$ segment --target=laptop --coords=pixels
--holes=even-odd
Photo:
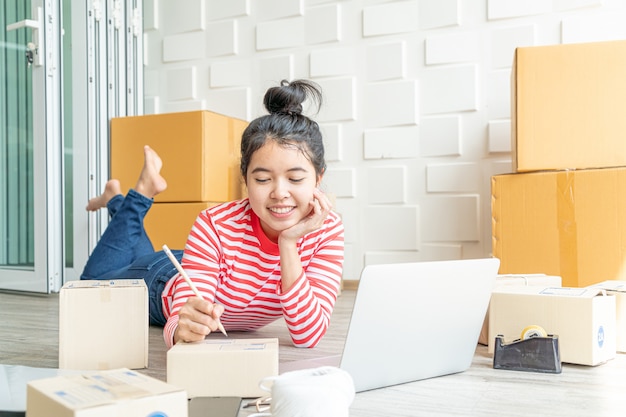
[[[364,268],[361,275],[342,356],[311,359],[306,367],[329,365],[338,366],[352,376],[357,392],[369,390],[466,371],[471,365],[499,267],[499,260],[495,258],[480,259],[370,265]]]

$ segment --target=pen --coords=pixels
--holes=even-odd
[[[163,249],[166,254],[190,287],[191,289],[197,297],[204,299],[198,290],[182,267],[178,260],[174,256],[166,244],[164,244]],[[219,330],[226,336],[228,336],[219,318],[217,321]]]

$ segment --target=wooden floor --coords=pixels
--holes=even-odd
[[[585,416],[626,416],[626,406],[623,399],[626,392],[626,355],[619,354],[616,359],[596,367],[577,366],[564,364],[562,374],[549,374],[494,370],[486,347],[478,345],[472,367],[466,372],[357,394],[350,410],[350,417],[409,416],[559,416],[567,417]],[[40,296],[0,292],[0,364],[56,368],[58,364],[58,295]],[[318,347],[311,349],[297,349],[292,346],[284,323],[278,322],[254,333],[228,333],[232,337],[278,337],[280,341],[280,363],[303,359],[327,356],[341,353],[355,295],[354,290],[345,290],[339,298],[328,333]],[[149,367],[141,372],[165,381],[165,348],[160,328],[150,328]],[[246,409],[240,412],[240,416],[248,416],[253,410]],[[371,337],[379,337],[375,329]]]

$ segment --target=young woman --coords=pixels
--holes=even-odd
[[[218,328],[218,319],[228,331],[248,331],[257,329],[283,317],[295,346],[312,347],[317,345],[327,330],[338,292],[342,273],[344,228],[340,218],[332,211],[330,201],[319,188],[325,169],[324,150],[319,125],[302,113],[302,105],[308,97],[321,106],[321,92],[315,84],[304,80],[290,82],[285,81],[265,93],[264,104],[269,113],[252,121],[243,133],[241,147],[241,172],[248,190],[248,198],[219,205],[201,212],[192,227],[184,251],[172,251],[203,296],[197,298],[163,251],[155,252],[143,228],[143,219],[157,194],[165,190],[166,182],[160,174],[162,163],[156,152],[147,146],[144,150],[145,163],[136,185],[125,197],[121,195],[119,181],[109,180],[103,194],[89,201],[87,210],[108,207],[112,219],[86,264],[81,279],[109,279],[140,278],[145,280],[150,293],[150,323],[164,326],[164,338],[168,347],[179,341],[199,341]]]

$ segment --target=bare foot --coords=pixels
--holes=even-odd
[[[104,191],[102,194],[89,200],[85,210],[90,211],[96,211],[99,209],[106,207],[107,203],[116,195],[121,194],[121,190],[120,183],[117,179],[111,179],[106,183]]]
[[[158,154],[153,149],[146,145],[144,148],[144,165],[134,190],[149,198],[153,198],[168,187],[166,181],[160,174],[162,166],[162,161]]]

